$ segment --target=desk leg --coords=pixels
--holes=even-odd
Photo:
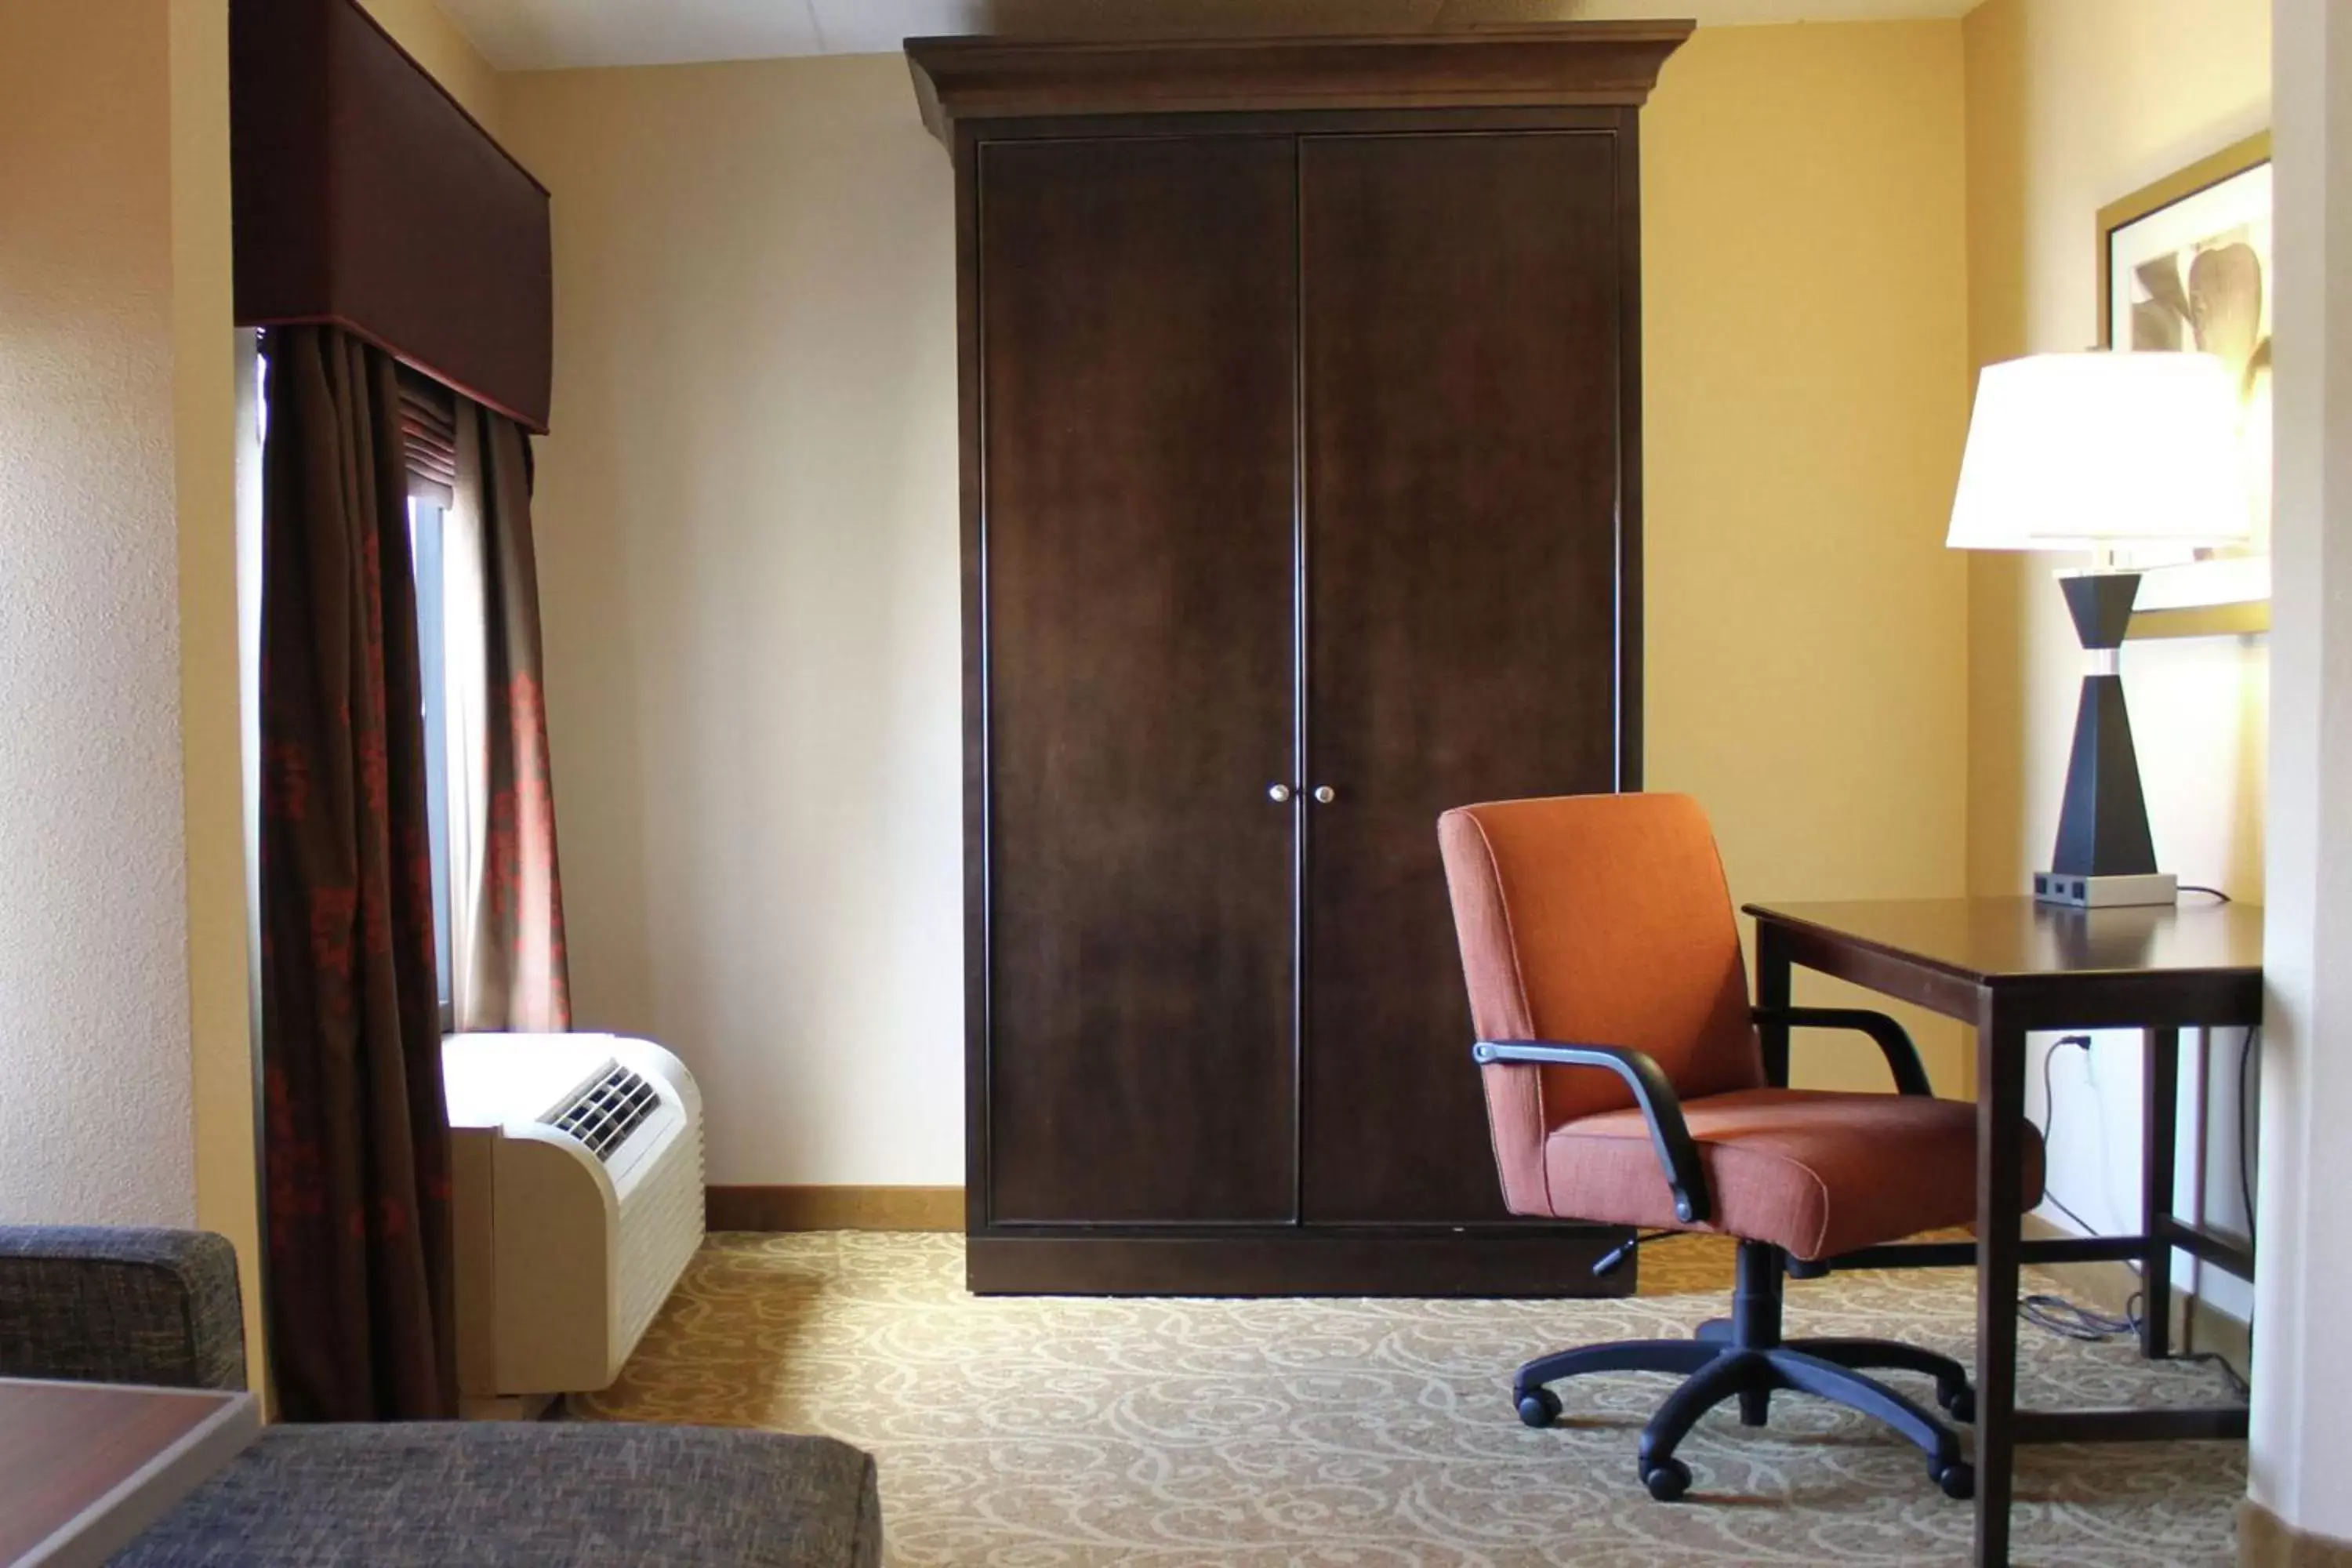
[[[2144,1030],[2143,1196],[2141,1235],[2156,1238],[2173,1212],[2179,1058],[2179,1030],[2169,1028]],[[2169,1331],[2172,1247],[2158,1239],[2144,1256],[2142,1350],[2147,1359],[2161,1359],[2170,1354]]]
[[[1979,1568],[1996,1568],[2008,1563],[2013,1474],[2022,1170],[2026,1041],[2024,1030],[2007,1018],[1995,996],[1981,992],[1977,1020],[1979,1120],[1977,1157],[1978,1334],[1975,1442],[1976,1499],[1974,1563]]]
[[[1757,931],[1756,1006],[1770,1014],[1787,1010],[1792,1000],[1792,969],[1782,929],[1769,921],[1759,921]],[[1784,1088],[1789,1082],[1790,1029],[1785,1023],[1767,1023],[1759,1026],[1759,1042],[1768,1084]]]

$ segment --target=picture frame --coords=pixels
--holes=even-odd
[[[2267,631],[2269,624],[2270,432],[2269,385],[2272,265],[2271,136],[2264,131],[2101,207],[2096,216],[2098,346],[2118,352],[2198,350],[2221,353],[2240,370],[2243,391],[2243,437],[2254,532],[2243,544],[2193,552],[2194,559],[2147,565],[2129,635],[2134,637],[2241,635]]]

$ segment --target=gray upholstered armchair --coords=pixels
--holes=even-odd
[[[726,1564],[743,1568],[874,1567],[880,1559],[879,1505],[872,1458],[834,1439],[747,1431],[601,1423],[542,1422],[275,1426],[113,1561],[135,1568],[296,1568],[475,1563],[550,1568],[562,1564]],[[247,1383],[234,1252],[221,1237],[186,1231],[0,1226],[0,1375],[237,1389]]]
[[[241,1390],[247,1384],[235,1251],[225,1238],[208,1233],[155,1229],[0,1226],[0,1376]]]

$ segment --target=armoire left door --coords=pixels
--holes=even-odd
[[[1296,778],[1295,143],[1289,137],[1106,137],[996,142],[981,148],[971,179],[966,341],[984,344],[979,384],[978,549],[967,551],[968,714],[986,738],[974,874],[982,877],[981,1094],[971,1130],[982,1147],[986,1225],[1280,1223],[1296,1217],[1297,806],[1268,796]]]

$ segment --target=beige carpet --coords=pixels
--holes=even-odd
[[[1940,1497],[1916,1452],[1863,1419],[1801,1396],[1780,1395],[1761,1435],[1718,1410],[1680,1450],[1697,1476],[1689,1501],[1658,1505],[1637,1484],[1633,1458],[1638,1427],[1670,1382],[1645,1374],[1580,1379],[1564,1388],[1568,1417],[1545,1432],[1521,1426],[1507,1399],[1510,1372],[1524,1358],[1570,1343],[1681,1334],[1727,1309],[1727,1252],[1709,1242],[1682,1241],[1645,1253],[1640,1298],[1591,1302],[976,1299],[963,1292],[961,1238],[944,1235],[714,1235],[614,1390],[576,1403],[581,1415],[740,1425],[837,1435],[878,1457],[890,1562],[899,1564],[1297,1563],[1402,1564],[1936,1563],[1964,1560],[1971,1508]],[[2020,1464],[2017,1562],[2091,1567],[2231,1562],[2231,1513],[2244,1485],[2242,1446],[2191,1444],[2032,1447]],[[1969,1358],[1973,1279],[1964,1271],[1915,1271],[1790,1284],[1790,1333],[1901,1335]],[[2029,1404],[2217,1403],[2229,1395],[2217,1370],[2143,1363],[2126,1343],[2083,1344],[2021,1331]]]

